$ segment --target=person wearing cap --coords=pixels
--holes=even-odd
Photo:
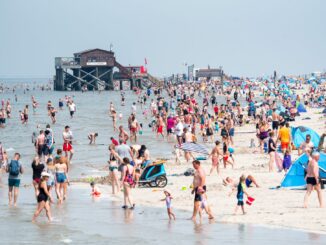
[[[48,190],[47,186],[47,182],[50,176],[49,173],[45,172],[44,171],[41,175],[41,178],[39,186],[39,192],[37,198],[38,205],[33,217],[32,222],[34,222],[37,220],[36,219],[42,211],[44,208],[46,212],[46,216],[47,216],[49,221],[53,220],[52,219],[51,217],[50,202],[52,202],[52,198]]]

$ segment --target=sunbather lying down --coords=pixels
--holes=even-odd
[[[249,188],[253,184],[258,188],[260,187],[257,183],[255,178],[253,176],[249,175],[246,178],[245,182],[247,187]],[[232,187],[232,188],[237,186],[238,184],[235,180],[230,177],[225,177],[227,178],[223,179],[223,185]]]

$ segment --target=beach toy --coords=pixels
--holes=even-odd
[[[234,153],[234,149],[231,147],[229,147],[228,150],[231,154]]]
[[[182,186],[181,190],[184,191],[188,190],[187,189],[187,187],[186,186]]]
[[[194,159],[198,160],[207,160],[207,157],[203,156],[199,156]]]
[[[246,204],[251,206],[255,200],[253,197],[249,197],[249,195],[246,202]]]

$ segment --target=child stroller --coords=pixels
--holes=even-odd
[[[159,160],[148,165],[144,168],[142,173],[138,182],[139,186],[148,187],[155,187],[164,188],[167,184],[166,172],[165,171],[164,164],[167,160]]]

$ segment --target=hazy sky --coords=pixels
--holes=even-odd
[[[326,69],[326,0],[321,0],[153,0],[0,0],[0,76],[23,77],[52,77],[54,73],[54,56],[71,56],[75,52],[91,48],[108,49],[111,42],[118,61],[122,64],[142,65],[146,56],[149,72],[158,76],[187,71],[183,63],[193,64],[197,67],[217,67],[222,65],[226,73],[241,76],[251,76],[271,74],[274,69],[283,74],[301,74]]]

